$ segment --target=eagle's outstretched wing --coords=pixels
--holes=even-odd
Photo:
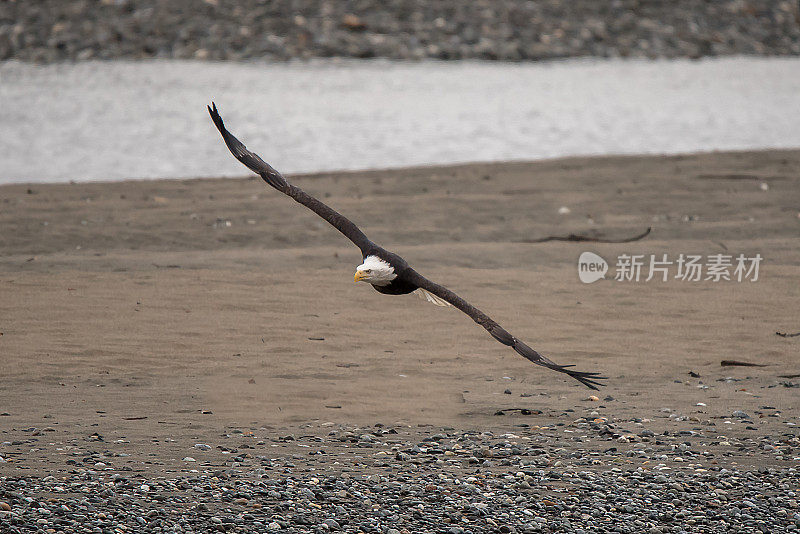
[[[262,177],[265,182],[313,211],[332,225],[361,249],[363,255],[375,246],[358,227],[348,219],[328,206],[299,188],[291,184],[277,171],[264,161],[256,154],[250,151],[234,136],[226,129],[214,103],[207,108],[214,123],[232,154],[242,163],[254,172]]]
[[[597,390],[597,386],[604,385],[597,382],[606,378],[595,372],[582,372],[571,369],[571,365],[559,365],[546,358],[530,347],[510,334],[483,312],[472,305],[447,288],[424,277],[409,267],[402,275],[407,281],[428,292],[448,302],[469,316],[477,323],[484,328],[498,341],[513,348],[516,352],[535,364],[566,374],[592,389]]]

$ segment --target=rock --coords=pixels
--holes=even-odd
[[[367,26],[359,16],[350,13],[343,15],[342,21],[342,25],[346,28],[351,31],[361,31],[366,30]]]
[[[327,525],[330,529],[336,530],[340,529],[340,525],[339,524],[335,519],[330,518],[323,520],[323,524]]]

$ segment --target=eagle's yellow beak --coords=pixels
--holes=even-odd
[[[357,282],[364,280],[366,278],[366,274],[362,271],[356,271],[354,278],[354,281]]]

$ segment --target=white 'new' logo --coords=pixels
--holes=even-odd
[[[608,263],[601,257],[594,253],[586,251],[581,254],[578,261],[578,274],[581,281],[586,284],[592,283],[603,278],[608,270]]]

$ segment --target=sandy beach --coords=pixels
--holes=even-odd
[[[798,338],[775,335],[800,332],[800,241],[800,150],[668,156],[583,158],[295,176],[292,181],[357,222],[371,239],[404,256],[419,272],[446,285],[553,360],[606,374],[608,385],[597,394],[556,373],[532,365],[492,339],[460,312],[433,306],[413,296],[388,297],[352,280],[359,250],[313,214],[253,178],[0,186],[0,432],[0,475],[14,477],[126,471],[145,477],[246,467],[248,459],[232,460],[231,445],[245,446],[251,459],[261,454],[291,459],[303,469],[342,469],[333,465],[309,467],[308,447],[326,447],[326,454],[360,454],[357,471],[382,470],[373,463],[397,449],[349,449],[345,440],[328,443],[328,432],[359,432],[354,428],[391,428],[409,442],[437,433],[488,432],[546,444],[563,471],[586,463],[586,451],[605,451],[593,466],[649,470],[659,463],[672,470],[786,468],[798,464]],[[762,255],[758,281],[615,281],[612,276],[589,285],[578,281],[577,259],[582,251],[593,251],[613,263],[620,254]],[[624,453],[656,443],[661,435],[669,447],[687,440],[706,453],[676,461],[675,446],[661,461]],[[576,234],[612,239],[637,235],[650,226],[650,235],[632,243],[530,242],[540,238]],[[761,367],[723,367],[722,360],[746,361]],[[486,472],[518,469],[497,463],[485,466]]]
[[[413,296],[387,297],[351,280],[359,251],[320,219],[255,179],[205,180],[2,187],[2,327],[4,427],[58,426],[56,437],[79,428],[155,437],[166,429],[195,436],[232,424],[280,427],[311,422],[369,423],[398,421],[464,427],[502,424],[493,414],[505,407],[529,407],[552,413],[583,406],[590,390],[533,366],[496,342],[459,312],[430,306]],[[775,332],[798,332],[798,166],[800,151],[665,157],[568,159],[526,164],[498,164],[295,177],[295,182],[355,220],[373,240],[403,255],[417,270],[450,287],[552,359],[605,373],[610,379],[602,393],[617,399],[607,407],[615,417],[654,416],[662,406],[706,419],[764,405],[781,406],[789,415],[796,406],[796,392],[774,385],[778,374],[797,372],[797,340],[775,336]],[[624,253],[669,254],[759,253],[765,258],[758,282],[618,282],[610,279],[586,286],[577,279],[577,256],[586,249],[608,258]],[[524,243],[535,238],[576,233],[614,238],[634,235],[652,225],[652,234],[636,243]],[[724,358],[767,364],[764,368],[721,368]],[[729,376],[750,377],[746,383],[722,384],[715,380]],[[718,396],[702,411],[694,403]],[[704,376],[691,381],[689,370]]]

